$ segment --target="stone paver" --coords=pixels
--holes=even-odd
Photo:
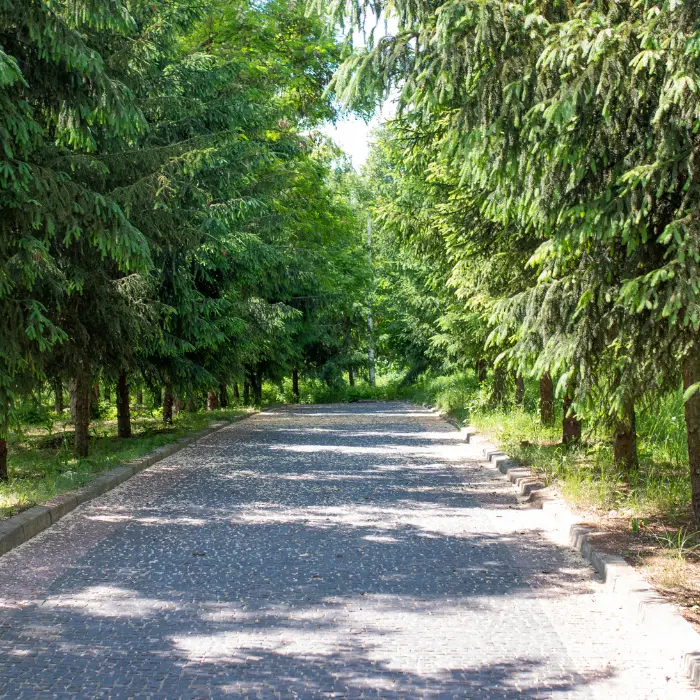
[[[221,431],[167,459],[104,496],[81,507],[30,542],[0,558],[0,696],[12,698],[400,697],[517,698],[696,698],[679,673],[679,661],[658,645],[660,641],[627,618],[580,557],[547,538],[543,513],[517,505],[512,488],[494,472],[477,466],[475,449],[463,444],[454,428],[424,410],[401,403],[310,406],[268,412]]]

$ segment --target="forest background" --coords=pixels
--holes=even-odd
[[[695,555],[700,508],[699,183],[700,125],[700,6],[684,0],[448,0],[440,3],[336,1],[310,3],[207,0],[196,5],[178,0],[0,0],[0,32],[0,507],[6,516],[88,480],[95,472],[245,406],[265,403],[402,397],[436,404],[487,432],[580,506],[610,517],[646,547],[673,549],[684,562]],[[323,126],[349,112],[367,118],[391,95],[397,98],[398,114],[380,129],[361,175],[322,133]],[[371,377],[369,351],[376,355],[377,387]]]

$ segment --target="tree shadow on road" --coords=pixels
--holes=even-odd
[[[257,424],[233,444],[224,434],[163,466],[180,474],[173,487],[154,503],[140,494],[137,480],[80,515],[97,526],[102,518],[119,524],[53,581],[43,596],[0,616],[0,685],[10,697],[35,697],[60,691],[72,697],[172,697],[246,696],[312,697],[339,696],[513,698],[585,697],[600,682],[617,674],[613,666],[579,674],[541,608],[545,600],[590,593],[590,575],[584,566],[572,569],[570,556],[530,531],[508,531],[495,522],[508,500],[484,504],[467,485],[484,477],[455,470],[454,437],[420,439],[415,429],[400,437],[405,415],[383,429],[358,424],[351,431],[290,429],[285,423],[261,442]],[[51,558],[52,532],[33,546]],[[390,406],[382,418],[386,423],[399,409]],[[334,408],[337,420],[354,413]],[[392,441],[377,443],[381,431]],[[314,412],[294,409],[303,418]]]

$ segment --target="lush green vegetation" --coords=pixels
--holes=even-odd
[[[338,115],[326,89],[343,51],[318,14],[287,1],[207,0],[203,2],[135,0],[1,0],[0,5],[0,339],[0,480],[24,479],[28,460],[18,448],[27,425],[26,406],[42,406],[52,391],[56,422],[71,422],[75,454],[82,460],[101,452],[98,395],[109,392],[117,410],[116,435],[123,440],[133,437],[138,424],[130,412],[145,390],[155,394],[166,426],[180,409],[223,408],[239,394],[244,403],[261,403],[263,381],[304,373],[332,384],[354,366],[364,339],[368,270],[357,181],[343,156],[317,129]]]
[[[700,4],[686,0],[441,0],[437,3],[356,0],[155,2],[143,0],[0,0],[0,477],[11,482],[26,477],[27,407],[46,406],[51,391],[57,423],[69,423],[75,455],[83,461],[98,445],[100,395],[114,397],[117,439],[128,440],[139,426],[143,392],[156,396],[161,422],[198,421],[197,411],[270,400],[303,401],[406,396],[438,401],[487,428],[524,459],[603,503],[652,502],[700,514],[700,177]],[[366,115],[391,94],[398,95],[399,113],[379,131],[365,172],[358,176],[318,129],[347,109]],[[368,351],[375,351],[388,383],[369,387]],[[369,213],[375,224],[369,251],[364,228]]]
[[[375,306],[384,353],[411,368],[408,381],[430,367],[443,374],[473,368],[483,381],[492,372],[490,407],[507,406],[515,390],[520,404],[526,381],[539,380],[540,423],[552,426],[559,406],[561,448],[552,449],[552,458],[573,465],[585,435],[606,435],[616,470],[631,491],[664,489],[660,480],[644,466],[646,413],[673,412],[662,424],[667,442],[675,444],[680,403],[684,402],[685,462],[694,514],[700,518],[700,224],[700,181],[697,176],[700,140],[700,4],[686,0],[514,0],[440,0],[436,3],[319,0],[351,42],[362,41],[336,71],[332,86],[347,104],[362,108],[398,93],[399,113],[380,133],[366,173],[375,204],[378,279]]]

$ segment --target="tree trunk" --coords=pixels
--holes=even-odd
[[[563,404],[562,444],[567,445],[580,442],[581,437],[581,423],[573,412],[572,407],[573,400],[568,392],[564,399]]]
[[[89,377],[89,373],[86,371],[79,374],[75,379],[74,389],[75,401],[75,427],[74,440],[75,450],[78,457],[87,457],[89,449],[89,427],[91,403],[91,399],[94,397],[93,388],[90,384]]]
[[[111,395],[110,388],[109,384],[105,383],[103,389],[103,396],[105,401],[110,402],[111,400]]]
[[[352,367],[348,367],[348,378],[350,388],[355,386],[355,381],[354,372]]]
[[[687,436],[689,460],[692,506],[695,519],[700,521],[700,391],[696,391],[685,403],[684,408]],[[684,360],[682,370],[684,391],[686,391],[693,385],[700,382],[700,368],[697,356],[694,353]]]
[[[156,409],[164,405],[164,400],[163,393],[161,389],[153,389],[153,408]]]
[[[477,361],[476,366],[476,371],[479,383],[481,384],[485,382],[487,378],[487,374],[488,366],[486,360],[482,358]]]
[[[100,398],[100,388],[99,383],[95,383],[92,390],[93,392],[93,401],[95,402],[99,402]]]
[[[545,373],[541,378],[539,382],[540,398],[540,417],[542,425],[551,425],[554,421],[554,398],[553,383],[549,373]]]
[[[192,394],[188,394],[188,398],[186,406],[186,411],[192,413],[196,413],[198,409],[197,404]]]
[[[130,404],[129,387],[126,372],[120,372],[118,379],[116,389],[117,425],[119,438],[131,438]]]
[[[71,423],[75,424],[76,416],[76,403],[77,399],[76,390],[76,381],[72,377],[69,381],[69,405],[70,411]]]
[[[64,409],[63,396],[63,385],[61,377],[55,377],[54,380],[55,412],[58,414],[62,414]]]
[[[226,384],[221,384],[219,388],[219,403],[221,408],[228,408],[229,404],[228,397],[228,390]]]
[[[173,420],[173,407],[174,399],[172,382],[166,380],[163,395],[163,407],[162,418],[164,424],[172,424]]]
[[[141,386],[138,387],[136,397],[137,405],[142,406],[143,404],[143,390]]]
[[[636,416],[633,400],[628,400],[625,405],[622,418],[618,421],[615,429],[614,446],[614,459],[616,466],[628,473],[636,469],[638,465],[636,423]]]
[[[516,405],[523,405],[524,401],[525,385],[523,377],[518,373],[515,380],[516,387],[515,392],[515,401]]]
[[[250,402],[250,384],[247,378],[244,382],[243,397],[243,404],[247,406]]]
[[[292,371],[292,390],[294,402],[298,404],[300,396],[299,387],[299,377],[298,370],[295,366]]]
[[[185,404],[183,400],[179,398],[174,398],[173,405],[173,410],[174,414],[177,414],[183,410],[185,406]]]
[[[213,391],[209,391],[207,394],[207,411],[217,410],[219,407],[218,397],[217,393]]]
[[[258,369],[256,379],[255,391],[255,395],[256,405],[261,405],[262,401],[263,375],[262,369]]]
[[[8,448],[7,443],[8,425],[6,415],[0,422],[0,481],[8,481],[9,478],[8,473]]]
[[[506,386],[507,376],[505,367],[501,364],[494,367],[493,386],[490,401],[493,406],[499,407],[503,406],[506,398]]]
[[[253,394],[253,401],[255,405],[260,405],[262,401],[262,393],[263,373],[262,369],[259,368],[249,374],[249,378],[251,387]]]
[[[240,397],[239,388],[238,382],[234,382],[233,385],[233,396],[235,401],[238,402],[240,401]]]

